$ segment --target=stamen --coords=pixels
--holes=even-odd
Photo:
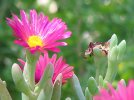
[[[38,36],[32,35],[34,36],[31,36],[29,37],[27,42],[29,46],[30,47],[34,47],[38,46],[42,47],[43,46],[43,42],[41,38]]]

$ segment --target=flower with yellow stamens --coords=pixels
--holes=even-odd
[[[10,27],[12,28],[17,39],[16,38],[15,43],[29,49],[33,54],[35,51],[39,51],[43,52],[47,50],[50,50],[55,52],[59,52],[60,50],[60,49],[56,47],[61,46],[65,46],[68,44],[65,42],[58,41],[60,40],[68,38],[71,36],[71,32],[67,30],[67,26],[66,25],[61,19],[55,18],[50,21],[46,15],[45,17],[43,13],[40,13],[38,16],[37,13],[35,10],[30,10],[30,17],[28,18],[26,14],[22,9],[20,12],[21,19],[20,19],[15,15],[13,13],[13,19],[7,18],[7,22]]]

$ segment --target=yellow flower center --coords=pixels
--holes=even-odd
[[[32,35],[34,36],[31,36],[29,37],[27,42],[30,47],[34,47],[38,46],[42,47],[43,45],[43,43],[42,39],[38,36]]]

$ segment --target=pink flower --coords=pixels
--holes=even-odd
[[[73,67],[68,65],[68,63],[67,65],[61,56],[58,60],[57,57],[57,55],[55,54],[51,57],[53,58],[49,58],[48,53],[45,53],[43,57],[42,54],[39,58],[39,59],[36,64],[35,79],[36,83],[38,83],[41,78],[43,74],[45,69],[46,69],[47,64],[49,64],[51,62],[54,66],[54,73],[52,79],[53,84],[55,80],[58,75],[58,74],[62,73],[62,83],[66,83],[66,81],[67,79],[72,77],[73,75]],[[23,60],[19,59],[18,59],[20,63],[24,66],[25,62]],[[21,68],[23,71],[22,65]]]
[[[109,87],[110,90],[108,91],[104,89],[101,89],[100,94],[94,97],[94,100],[134,100],[134,80],[130,80],[132,81],[129,81],[129,83],[127,87],[125,86],[120,82],[118,84],[118,88],[116,91],[110,84]]]
[[[19,19],[14,13],[13,15],[13,19],[11,19],[7,18],[7,22],[9,26],[13,29],[15,37],[18,38],[15,41],[15,43],[29,49],[33,54],[35,51],[39,51],[43,52],[47,50],[50,50],[55,52],[59,52],[60,50],[60,49],[56,47],[61,46],[65,46],[68,44],[65,42],[58,41],[60,40],[68,38],[71,36],[71,32],[69,31],[67,31],[67,27],[65,23],[60,19],[56,18],[52,19],[52,21],[50,21],[46,15],[45,17],[43,13],[40,13],[38,16],[37,13],[35,10],[30,10],[30,12],[29,19],[26,14],[22,9],[20,12],[21,19]]]

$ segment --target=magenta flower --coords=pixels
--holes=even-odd
[[[94,100],[134,100],[134,80],[130,80],[132,81],[129,81],[129,83],[127,87],[125,86],[120,82],[118,84],[118,88],[116,91],[110,84],[109,87],[110,90],[108,91],[104,89],[101,89],[100,94],[94,97]]]
[[[47,64],[49,64],[51,62],[54,66],[54,73],[52,79],[53,84],[55,80],[59,73],[60,74],[61,72],[62,76],[62,83],[66,83],[66,81],[67,79],[72,77],[73,75],[73,66],[69,66],[68,63],[67,65],[61,56],[58,60],[57,57],[57,55],[55,54],[51,57],[53,58],[49,58],[48,55],[48,53],[45,53],[43,57],[42,54],[39,58],[38,62],[37,60],[35,75],[35,80],[37,84],[43,75],[43,73],[46,68]],[[25,62],[23,60],[19,59],[18,59],[20,63],[24,66]],[[23,68],[21,65],[21,69],[23,70]]]
[[[65,46],[68,44],[65,42],[58,41],[60,40],[68,38],[71,36],[71,32],[69,31],[67,31],[67,27],[65,23],[60,19],[56,18],[52,19],[52,21],[50,21],[46,15],[45,17],[43,13],[40,13],[38,16],[37,13],[35,10],[30,10],[30,12],[29,19],[26,14],[22,9],[20,12],[21,19],[19,19],[14,13],[13,15],[13,19],[11,19],[7,18],[7,22],[9,26],[13,29],[15,37],[18,38],[15,41],[15,43],[29,49],[33,54],[35,51],[39,51],[43,52],[47,50],[50,50],[55,52],[59,52],[60,50],[60,49],[56,47],[61,46]]]

